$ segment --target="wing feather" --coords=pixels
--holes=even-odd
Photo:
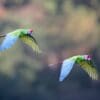
[[[14,45],[15,42],[17,41],[18,37],[10,35],[11,34],[7,34],[5,38],[0,46],[0,51],[3,51],[9,48]]]
[[[80,68],[84,68],[82,69],[87,72],[90,77],[94,80],[97,80],[98,78],[98,72],[92,62],[84,60],[82,61],[78,64],[82,67]]]
[[[39,50],[38,44],[34,37],[33,37],[30,35],[25,35],[19,38],[25,43],[31,47],[32,47],[33,50],[37,53],[41,53],[40,48]]]
[[[75,61],[73,60],[68,59],[64,60],[62,64],[61,69],[59,80],[60,81],[62,81],[68,76],[72,69],[74,65]]]

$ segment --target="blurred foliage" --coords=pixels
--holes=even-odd
[[[0,100],[38,100],[71,100],[75,99],[80,100],[100,100],[100,81],[93,81],[88,77],[86,73],[77,67],[76,66],[69,76],[63,83],[59,83],[58,80],[60,68],[60,63],[52,68],[48,68],[48,64],[52,63],[56,63],[70,56],[81,54],[89,54],[93,55],[93,60],[97,66],[98,70],[100,70],[99,66],[100,64],[100,0],[0,0],[0,33],[5,34],[14,30],[18,28],[31,28],[34,30],[34,34],[33,34],[36,38],[40,47],[46,54],[44,55],[35,55],[31,48],[27,47],[25,44],[18,41],[15,46],[8,50],[4,52],[0,53]],[[1,43],[3,39],[1,39],[0,41]]]
[[[4,0],[3,4],[4,6],[4,7],[12,9],[13,8],[17,7],[22,6],[29,3],[30,0]]]

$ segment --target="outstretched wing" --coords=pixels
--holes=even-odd
[[[37,42],[34,37],[33,37],[30,35],[25,35],[19,38],[25,43],[31,47],[32,47],[32,48],[35,52],[40,53],[41,52],[38,46]]]
[[[18,37],[10,35],[11,34],[7,34],[5,38],[0,46],[0,51],[3,51],[9,48],[14,45],[15,42],[17,41]]]
[[[68,76],[72,69],[75,62],[74,60],[68,59],[66,60],[64,60],[61,67],[61,70],[60,74],[59,81],[62,81]]]
[[[80,62],[79,61],[79,65],[83,68],[83,70],[87,72],[90,77],[94,80],[97,80],[98,78],[98,72],[91,61],[88,61],[84,60]]]

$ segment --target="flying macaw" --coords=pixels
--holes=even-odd
[[[87,72],[87,73],[93,80],[97,80],[99,76],[98,73],[98,72],[94,66],[91,59],[92,59],[90,55],[77,55],[79,56],[75,56],[68,58],[70,59],[65,59],[62,63],[60,75],[59,80],[61,82],[68,76],[72,69],[75,63],[80,65],[81,68],[86,72]]]
[[[31,47],[32,47],[32,48],[36,53],[40,53],[41,51],[38,46],[36,39],[32,36],[33,30],[31,29],[18,29],[5,35],[0,35],[0,37],[5,37],[5,38],[0,46],[0,51],[3,51],[13,46],[18,39],[20,39],[25,43]]]

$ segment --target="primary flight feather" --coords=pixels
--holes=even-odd
[[[31,47],[32,47],[32,48],[36,53],[40,53],[41,52],[38,46],[38,44],[34,37],[32,35],[33,32],[32,29],[18,29],[14,31],[9,33],[6,35],[0,35],[0,37],[5,37],[5,38],[0,46],[0,51],[3,51],[7,49],[12,47],[16,42],[19,38],[20,39],[25,43]]]
[[[95,67],[93,63],[92,64],[91,56],[87,55],[77,55],[79,56],[74,56],[68,59],[64,60],[62,64],[61,69],[59,80],[60,81],[62,81],[68,76],[72,69],[75,63],[80,65],[81,68],[86,72],[87,72],[87,73],[93,80],[97,80],[99,76],[98,73],[98,72]]]

